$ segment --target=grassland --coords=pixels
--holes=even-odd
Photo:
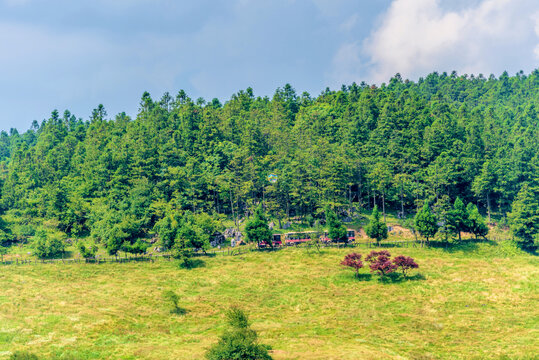
[[[153,263],[41,265],[5,266],[0,268],[0,359],[8,358],[11,351],[28,350],[44,358],[88,359],[201,359],[206,349],[214,343],[226,324],[222,310],[236,304],[248,311],[262,343],[271,345],[274,359],[533,359],[539,352],[539,258],[519,251],[507,244],[483,243],[448,249],[427,249],[415,248],[391,249],[392,253],[413,256],[419,264],[421,276],[403,282],[381,282],[364,270],[361,279],[355,278],[351,270],[342,268],[337,264],[350,249],[324,249],[322,253],[306,249],[291,249],[270,253],[250,253],[243,256],[206,258],[204,266],[188,270],[178,268],[174,262],[161,261]],[[181,297],[180,305],[188,311],[185,315],[171,315],[161,293],[166,290],[173,290]]]

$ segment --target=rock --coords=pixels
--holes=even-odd
[[[274,222],[270,222],[268,225],[269,229],[273,230],[275,226]]]
[[[286,222],[283,226],[283,229],[289,229],[291,226],[290,222]]]
[[[210,244],[212,247],[216,247],[224,243],[225,239],[225,236],[219,232],[217,232],[213,234],[213,237],[211,241],[210,240]]]

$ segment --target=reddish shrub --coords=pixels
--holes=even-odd
[[[398,266],[391,262],[390,257],[391,257],[390,253],[386,250],[382,250],[380,251],[371,251],[366,258],[366,261],[370,262],[370,266],[371,272],[378,272],[379,276],[384,276],[395,271]]]
[[[357,253],[353,253],[346,255],[344,259],[341,263],[341,265],[353,268],[356,270],[356,276],[359,276],[359,269],[363,267],[363,262],[361,261],[362,257],[362,255]]]
[[[419,267],[412,257],[406,257],[402,255],[399,255],[393,259],[393,263],[396,267],[401,269],[402,272],[405,277],[407,276],[407,271],[411,269],[416,269]]]

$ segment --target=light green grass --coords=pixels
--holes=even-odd
[[[0,358],[8,358],[10,351],[27,350],[46,358],[105,359],[201,359],[206,349],[216,342],[225,325],[224,310],[231,305],[238,305],[248,312],[262,343],[272,345],[274,359],[533,359],[539,352],[539,261],[537,257],[521,252],[506,243],[500,245],[484,243],[449,250],[416,248],[390,249],[391,253],[413,256],[419,264],[422,279],[393,283],[381,283],[364,269],[362,280],[356,280],[352,271],[339,266],[340,260],[352,249],[324,249],[322,254],[306,249],[290,249],[269,253],[251,253],[240,256],[221,256],[204,259],[205,266],[189,270],[179,269],[174,262],[162,261],[151,263],[44,265],[2,266],[0,273]],[[173,315],[162,296],[163,290],[172,290],[180,296],[179,305],[187,310],[186,316]],[[365,254],[368,249],[353,249]]]

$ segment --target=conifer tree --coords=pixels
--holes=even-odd
[[[531,186],[528,184],[524,184],[518,194],[516,199],[512,205],[512,212],[508,215],[511,230],[516,239],[517,243],[523,248],[527,249],[531,249],[539,247],[539,187],[535,186]]]
[[[346,228],[338,218],[334,211],[333,212],[328,204],[325,209],[326,221],[328,228],[328,235],[331,240],[338,242],[342,241],[346,241],[347,237],[347,232]]]
[[[479,212],[477,207],[475,204],[469,203],[466,208],[468,216],[468,231],[475,235],[476,239],[479,237],[485,237],[488,233],[489,229],[484,219]]]
[[[247,241],[254,242],[258,245],[263,241],[271,245],[272,232],[269,228],[268,223],[263,210],[261,203],[256,209],[253,217],[246,224],[245,229]]]
[[[378,210],[377,206],[375,206],[372,213],[370,221],[365,230],[368,236],[373,239],[376,239],[377,243],[379,244],[381,240],[388,238],[388,229],[386,224],[380,220],[380,214]]]
[[[453,209],[449,213],[447,226],[450,231],[458,235],[459,241],[461,241],[461,232],[468,230],[468,214],[465,206],[462,200],[458,196],[454,202]]]
[[[429,243],[429,238],[433,237],[436,233],[438,229],[437,220],[435,215],[431,212],[430,208],[426,202],[422,209],[418,211],[414,219],[414,224],[416,229],[420,235],[426,238],[426,242]]]

